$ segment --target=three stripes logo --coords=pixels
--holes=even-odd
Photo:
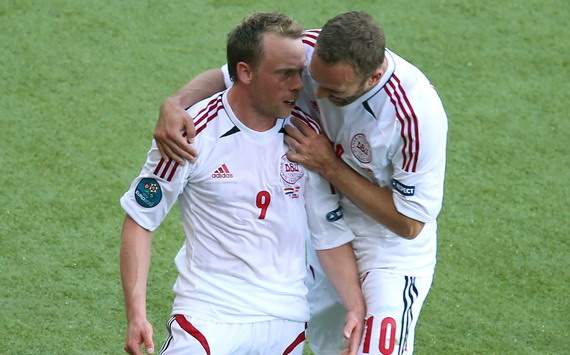
[[[161,178],[161,179],[165,179],[169,182],[172,181],[173,177],[174,177],[176,172],[179,165],[177,162],[171,160],[165,161],[165,159],[161,159],[154,171],[154,175]]]
[[[217,169],[212,173],[211,177],[215,179],[224,179],[233,178],[233,175],[229,170],[226,164],[224,163]]]

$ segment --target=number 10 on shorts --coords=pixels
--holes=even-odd
[[[379,340],[378,345],[378,349],[382,355],[387,355],[392,354],[393,350],[394,350],[396,338],[395,339],[396,329],[396,321],[391,317],[385,317],[380,324]],[[365,335],[363,345],[363,353],[370,353],[370,347],[372,332],[374,325],[374,318],[375,317],[371,316],[365,320]]]

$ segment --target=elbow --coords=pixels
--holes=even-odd
[[[400,237],[411,240],[415,239],[421,232],[423,228],[424,224],[424,223],[414,220],[409,220],[396,232]]]

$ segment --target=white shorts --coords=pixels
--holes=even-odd
[[[360,345],[359,354],[412,354],[414,342],[415,327],[423,304],[426,298],[432,283],[432,276],[424,277],[413,277],[394,274],[379,270],[374,270],[362,275],[361,279],[363,292],[367,307],[367,314],[363,338]],[[309,289],[309,302],[311,314],[308,330],[308,342],[315,355],[338,355],[344,344],[342,333],[345,317],[345,311],[333,287],[326,278],[317,261],[309,256],[310,262],[307,285]]]
[[[431,287],[432,277],[415,277],[398,275],[379,270],[374,270],[364,274],[362,278],[362,287],[367,307],[367,314],[362,342],[358,354],[404,354],[408,355],[413,353],[415,329],[421,309]]]
[[[239,355],[243,354],[254,355],[279,354],[302,355],[305,336],[306,323],[281,320],[276,320],[246,323],[219,323],[193,319],[189,316],[179,315],[174,315],[167,323],[168,336],[161,349],[159,354],[170,355]]]

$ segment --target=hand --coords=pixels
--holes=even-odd
[[[343,355],[356,355],[358,351],[363,332],[364,318],[363,314],[357,312],[353,312],[349,311],[346,316],[345,327],[344,325],[343,333],[346,343],[346,348],[340,353]]]
[[[154,353],[153,330],[151,325],[146,318],[142,318],[144,319],[134,320],[128,322],[127,331],[124,350],[128,353],[134,355],[142,355],[143,353],[140,349],[140,345],[143,343],[147,353],[151,354]]]
[[[166,159],[172,159],[183,165],[185,160],[193,161],[197,157],[197,153],[191,145],[195,136],[195,130],[193,121],[186,112],[173,97],[169,97],[163,103],[160,108],[159,117],[153,134],[162,157]]]
[[[317,133],[311,128],[297,118],[292,119],[294,126],[286,125],[285,130],[287,134],[284,141],[289,145],[290,150],[287,154],[287,158],[291,161],[301,164],[306,168],[322,174],[327,169],[331,169],[338,160],[335,154],[331,143],[325,135]]]

